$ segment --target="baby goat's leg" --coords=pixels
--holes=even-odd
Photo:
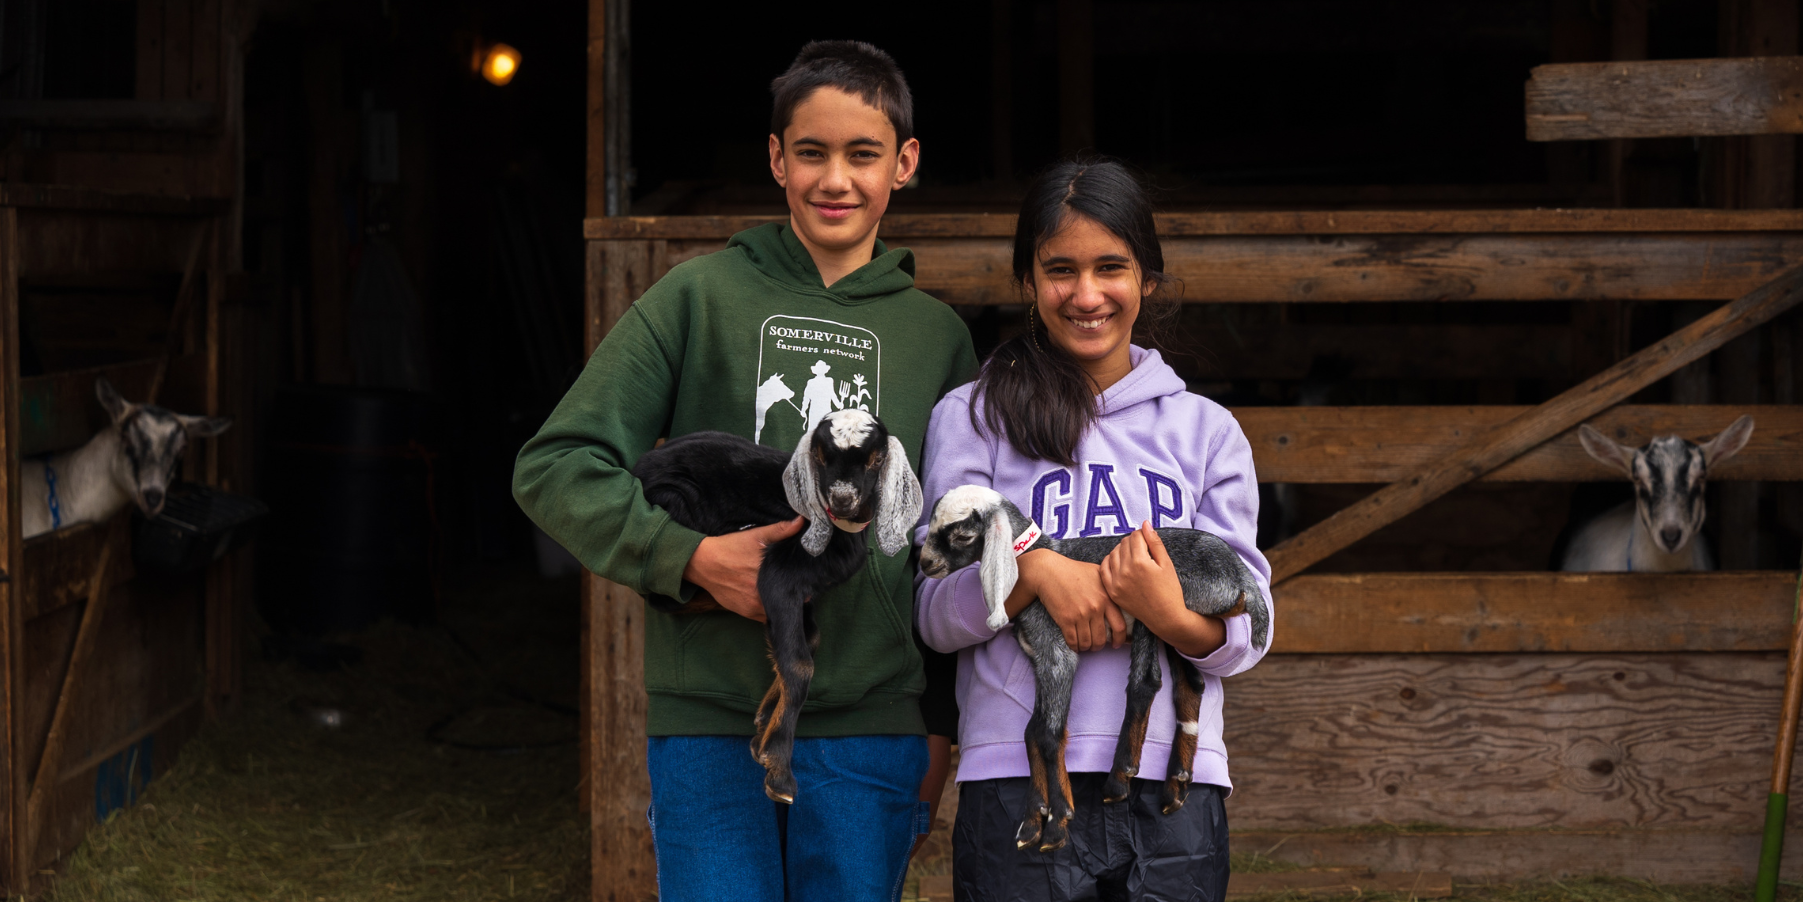
[[[776,677],[761,702],[754,718],[754,733],[751,744],[752,757],[761,765],[769,766],[764,747],[772,720],[782,696],[782,679],[772,654],[772,667]],[[817,653],[819,639],[811,605],[804,604],[802,611],[803,625],[809,650]]]
[[[1142,623],[1135,622],[1132,631],[1131,659],[1125,713],[1114,757],[1113,767],[1103,787],[1103,801],[1109,803],[1124,801],[1130,793],[1129,779],[1137,775],[1151,708],[1162,682],[1158,658],[1159,642]]]
[[[1041,773],[1034,783],[1037,798],[1024,815],[1016,843],[1024,849],[1036,836],[1041,852],[1061,848],[1068,840],[1068,823],[1073,814],[1068,776],[1064,766],[1064,748],[1071,691],[1078,657],[1064,642],[1060,630],[1043,608],[1034,604],[1015,619],[1016,637],[1034,668],[1036,693],[1033,713],[1024,736],[1031,756],[1038,756]]]
[[[1165,814],[1175,813],[1185,803],[1192,775],[1191,770],[1198,744],[1200,707],[1205,684],[1203,674],[1174,648],[1166,647],[1173,679],[1173,703],[1177,723],[1173,738],[1166,782],[1161,792],[1161,807]]]
[[[766,794],[774,801],[792,803],[797,789],[790,763],[799,711],[806,700],[814,666],[812,649],[806,635],[804,595],[792,586],[781,585],[782,580],[767,580],[760,574],[760,594],[764,601],[767,620],[767,638],[777,674],[776,689],[778,695],[756,749],[767,770],[765,784]]]

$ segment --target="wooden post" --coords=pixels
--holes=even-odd
[[[1730,208],[1787,208],[1795,205],[1795,138],[1785,134],[1721,138],[1721,205]],[[1723,56],[1791,56],[1798,51],[1798,0],[1723,0],[1720,6],[1720,50]],[[1760,482],[1727,483],[1719,488],[1719,566],[1731,571],[1758,567],[1758,545]],[[1733,404],[1758,403],[1760,390],[1761,336],[1752,332],[1723,347],[1719,367],[1722,402]]]
[[[1094,123],[1094,65],[1093,10],[1091,0],[1057,0],[1057,27],[1060,117],[1060,150],[1067,153],[1094,147],[1096,142]]]
[[[607,60],[606,53],[608,0],[590,0],[589,7],[587,62],[588,72],[587,99],[587,120],[586,217],[599,217],[607,215],[607,125],[605,97]]]
[[[583,579],[584,630],[585,758],[592,855],[592,898],[598,902],[622,902],[656,895],[656,869],[650,833],[643,814],[651,796],[646,761],[646,694],[644,688],[644,602],[635,593],[585,571]],[[653,281],[651,241],[590,241],[584,342],[592,352],[629,306]]]
[[[991,137],[991,164],[994,180],[1004,183],[1011,181],[1013,173],[1012,126],[1012,97],[1013,81],[1011,0],[991,0],[990,115]]]
[[[19,277],[17,208],[0,208],[0,453],[0,552],[4,553],[5,581],[0,583],[0,632],[5,661],[0,663],[0,681],[3,685],[4,716],[0,723],[5,735],[0,754],[4,754],[6,768],[0,798],[5,800],[0,822],[7,848],[0,869],[0,884],[7,893],[23,892],[30,869],[24,845],[25,804],[29,794],[23,755],[27,745],[23,735],[26,678],[23,601],[18,591],[23,552],[20,493],[20,449]]]
[[[1272,549],[1268,554],[1274,585],[1506,462],[1628,397],[1635,392],[1803,301],[1803,267],[1797,267],[1749,294],[1729,304],[1503,426],[1482,435],[1464,449],[1374,493]]]

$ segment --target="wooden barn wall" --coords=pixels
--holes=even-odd
[[[1304,863],[1448,871],[1466,881],[1613,873],[1684,882],[1751,879],[1779,710],[1796,573],[1748,570],[1684,576],[1531,572],[1335,573],[1333,560],[1278,587],[1275,651],[1256,669],[1227,681],[1227,735],[1236,786],[1228,805],[1236,849]],[[1223,351],[1213,366],[1266,379],[1301,379],[1320,347],[1336,341],[1406,346],[1413,358],[1367,378],[1409,379],[1450,366],[1470,376],[1579,381],[1627,354],[1607,341],[1622,301],[1696,303],[1705,312],[1771,281],[1803,259],[1803,216],[1791,211],[1556,211],[1174,214],[1161,217],[1168,268],[1183,280],[1185,301],[1225,303],[1576,302],[1570,323],[1517,325],[1370,325],[1217,329],[1244,347]],[[1348,501],[1446,455],[1532,408],[1498,405],[1236,409],[1258,459],[1260,479],[1346,490]],[[639,606],[634,594],[591,576],[585,589],[587,754],[598,898],[645,884],[650,856],[645,832]],[[1760,422],[1752,443],[1711,478],[1728,483],[1803,478],[1803,414],[1791,385],[1803,376],[1789,363],[1774,366],[1777,393],[1732,404],[1618,405],[1593,421],[1620,442],[1641,442],[1655,431],[1707,436],[1746,412]],[[587,337],[592,348],[629,304],[675,264],[724,247],[724,237],[756,218],[589,219]],[[1006,259],[1012,216],[924,216],[886,219],[884,236],[915,251],[922,289],[954,304],[1014,303]],[[1472,487],[1477,493],[1619,479],[1565,433],[1492,472]],[[1778,349],[1803,338],[1803,317],[1793,310],[1768,328]],[[1803,880],[1803,848],[1791,849],[1783,873]]]

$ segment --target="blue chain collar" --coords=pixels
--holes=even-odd
[[[47,501],[53,530],[60,529],[61,523],[60,505],[57,492],[57,476],[54,468],[46,459],[45,466],[45,475],[47,486]]]

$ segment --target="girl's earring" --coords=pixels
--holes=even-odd
[[[1029,334],[1036,349],[1042,353],[1044,352],[1037,340],[1037,334],[1034,319],[1034,312],[1035,303],[1029,303],[1027,310],[1027,323]]]

